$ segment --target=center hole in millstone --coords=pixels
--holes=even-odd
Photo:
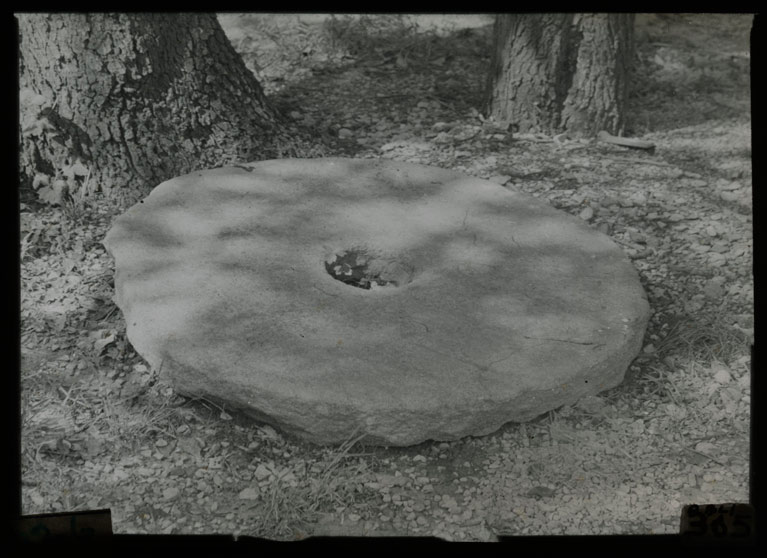
[[[371,259],[370,255],[364,250],[348,250],[337,254],[330,260],[325,262],[326,269],[333,278],[349,285],[364,289],[370,289],[372,283],[383,285],[387,284],[388,282],[372,274],[369,266]]]
[[[356,248],[335,253],[325,261],[325,267],[327,271],[334,279],[355,287],[368,290],[372,288],[385,286],[395,287],[411,281],[413,273],[411,267],[396,260],[375,255],[363,248]]]

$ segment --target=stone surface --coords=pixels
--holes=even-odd
[[[170,379],[178,392],[225,402],[284,430],[317,443],[338,443],[355,434],[365,434],[366,444],[399,445],[487,434],[509,421],[521,421],[620,384],[629,364],[640,349],[650,309],[636,272],[622,251],[607,237],[544,202],[456,172],[393,161],[341,159],[292,159],[268,161],[192,173],[166,182],[116,220],[104,243],[115,259],[115,300],[125,315],[128,339],[149,364]]]

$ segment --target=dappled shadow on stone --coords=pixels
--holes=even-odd
[[[162,185],[146,201],[117,221],[106,242],[124,279],[117,287],[132,344],[155,367],[163,366],[181,392],[214,397],[263,417],[310,440],[325,443],[344,440],[352,429],[365,434],[369,443],[400,445],[488,433],[511,420],[528,420],[548,410],[616,385],[639,348],[648,315],[647,302],[631,263],[609,239],[539,201],[457,173],[398,162],[328,159],[267,161],[246,169],[216,169],[203,176],[183,177]],[[164,224],[152,231],[184,240],[168,249],[166,261],[175,263],[157,271],[147,277],[146,257],[128,233],[145,220]]]

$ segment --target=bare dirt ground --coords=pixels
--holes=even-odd
[[[637,18],[637,67],[626,134],[656,143],[655,154],[589,141],[519,134],[512,138],[484,126],[479,113],[491,41],[490,19],[442,20],[436,26],[396,17],[311,19],[221,15],[224,29],[277,106],[298,124],[318,134],[330,155],[391,158],[460,170],[548,200],[555,207],[580,216],[622,246],[636,265],[654,311],[643,348],[621,386],[522,424],[509,424],[490,436],[401,448],[373,448],[351,443],[335,449],[310,446],[206,402],[181,399],[130,349],[120,311],[111,304],[113,263],[99,243],[120,209],[99,205],[53,209],[22,199],[21,339],[23,513],[111,508],[115,533],[219,533],[289,539],[318,535],[434,535],[450,540],[493,540],[498,535],[676,533],[684,503],[748,502],[750,397],[749,347],[753,340],[751,154],[748,38],[751,15],[645,15]]]

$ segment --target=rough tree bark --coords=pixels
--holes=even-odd
[[[487,85],[486,114],[500,121],[509,122],[517,131],[551,133],[567,132],[579,136],[592,136],[602,129],[617,135],[623,132],[630,65],[633,58],[633,14],[498,14],[494,30],[495,41],[491,70]]]
[[[20,47],[20,89],[46,101],[33,107],[45,121],[49,131],[26,142],[22,134],[21,165],[22,179],[29,181],[38,173],[53,175],[65,162],[80,161],[90,172],[90,180],[107,193],[156,185],[167,178],[202,168],[220,166],[227,163],[293,155],[306,155],[311,148],[268,103],[258,82],[232,47],[213,14],[31,14],[19,15]]]

